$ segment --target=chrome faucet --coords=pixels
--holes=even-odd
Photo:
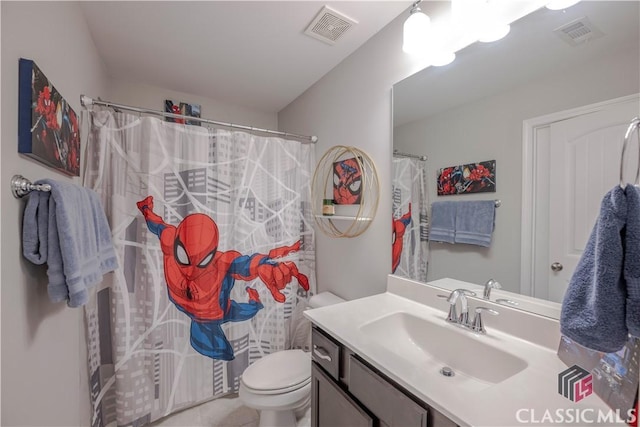
[[[491,299],[490,298],[491,289],[495,288],[496,289],[501,289],[501,287],[500,283],[493,279],[490,279],[485,283],[484,288],[483,295],[483,299],[487,300]]]
[[[449,313],[447,319],[448,322],[459,324],[465,326],[469,326],[468,309],[467,295],[472,296],[476,296],[475,293],[466,289],[455,289],[451,293],[447,299],[450,305]],[[458,299],[460,299],[461,306],[460,315],[458,315],[456,307]]]
[[[474,319],[470,327],[474,332],[481,334],[486,334],[486,330],[484,327],[484,323],[481,315],[483,311],[489,313],[493,315],[498,315],[499,313],[498,311],[485,307],[477,307],[475,310],[475,314]]]
[[[443,295],[436,295],[440,298],[446,299],[450,306],[448,315],[446,321],[452,323],[456,324],[469,329],[476,333],[482,334],[486,334],[486,331],[482,317],[482,311],[494,315],[500,314],[495,310],[485,307],[478,307],[474,309],[475,315],[473,321],[469,323],[468,305],[467,296],[476,296],[475,292],[465,289],[456,289],[451,292],[449,296]],[[457,301],[460,300],[461,306],[460,315],[457,314]],[[492,280],[494,284],[499,283]]]

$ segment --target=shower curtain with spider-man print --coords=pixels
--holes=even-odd
[[[213,398],[237,392],[243,370],[263,356],[282,349],[308,347],[310,329],[302,314],[309,294],[315,289],[315,246],[311,215],[310,184],[315,157],[313,144],[240,132],[174,123],[98,108],[84,113],[89,124],[85,185],[99,193],[108,217],[121,268],[106,277],[85,306],[93,426],[142,426],[174,412]]]
[[[392,273],[404,277],[420,281],[427,281],[428,257],[428,231],[429,227],[428,208],[428,196],[426,182],[426,161],[406,157],[394,156],[392,162],[392,195],[393,199],[392,208]]]

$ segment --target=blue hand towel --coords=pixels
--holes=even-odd
[[[432,241],[454,243],[455,231],[456,203],[454,202],[432,202],[431,225],[429,236],[429,240]]]
[[[626,323],[629,333],[634,336],[640,337],[640,188],[628,184],[625,189],[625,193],[627,201],[627,219],[624,243],[624,261],[623,274],[627,292],[626,309]]]
[[[489,200],[487,201],[470,201],[458,202],[456,211],[455,230],[455,243],[459,243],[472,244],[487,247],[491,246],[492,235],[495,219],[495,200]]]
[[[23,215],[23,253],[26,259],[35,264],[40,265],[47,262],[48,254],[48,232],[49,210],[48,203],[40,203],[40,192],[36,192],[31,193]]]
[[[620,350],[627,340],[628,333],[625,314],[626,292],[624,279],[622,275],[624,251],[623,243],[625,226],[627,221],[627,201],[624,190],[617,186],[606,194],[602,201],[600,213],[580,260],[573,274],[563,301],[560,321],[561,333],[585,347],[604,352],[614,352]]]
[[[117,260],[111,238],[111,232],[98,196],[94,191],[68,183],[64,183],[51,180],[43,180],[36,182],[51,185],[51,192],[31,192],[23,218],[23,255],[29,260],[37,264],[47,263],[47,272],[49,280],[48,291],[50,299],[55,302],[66,300],[69,307],[79,307],[88,301],[88,289],[101,281],[104,274],[117,268]]]

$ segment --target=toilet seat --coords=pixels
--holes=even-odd
[[[304,387],[310,383],[311,379],[311,360],[309,354],[301,350],[286,350],[270,354],[257,361],[246,369],[242,375],[241,382],[244,388],[251,393],[264,395],[288,393]]]

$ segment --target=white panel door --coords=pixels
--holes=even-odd
[[[632,118],[639,114],[639,101],[635,100],[611,105],[605,109],[551,124],[550,129],[549,252],[549,289],[548,296],[551,301],[561,302],[572,275],[584,249],[599,213],[600,206],[603,196],[619,182],[621,151],[625,132]],[[634,180],[638,159],[638,149],[637,142],[631,142],[625,155],[625,181]]]

